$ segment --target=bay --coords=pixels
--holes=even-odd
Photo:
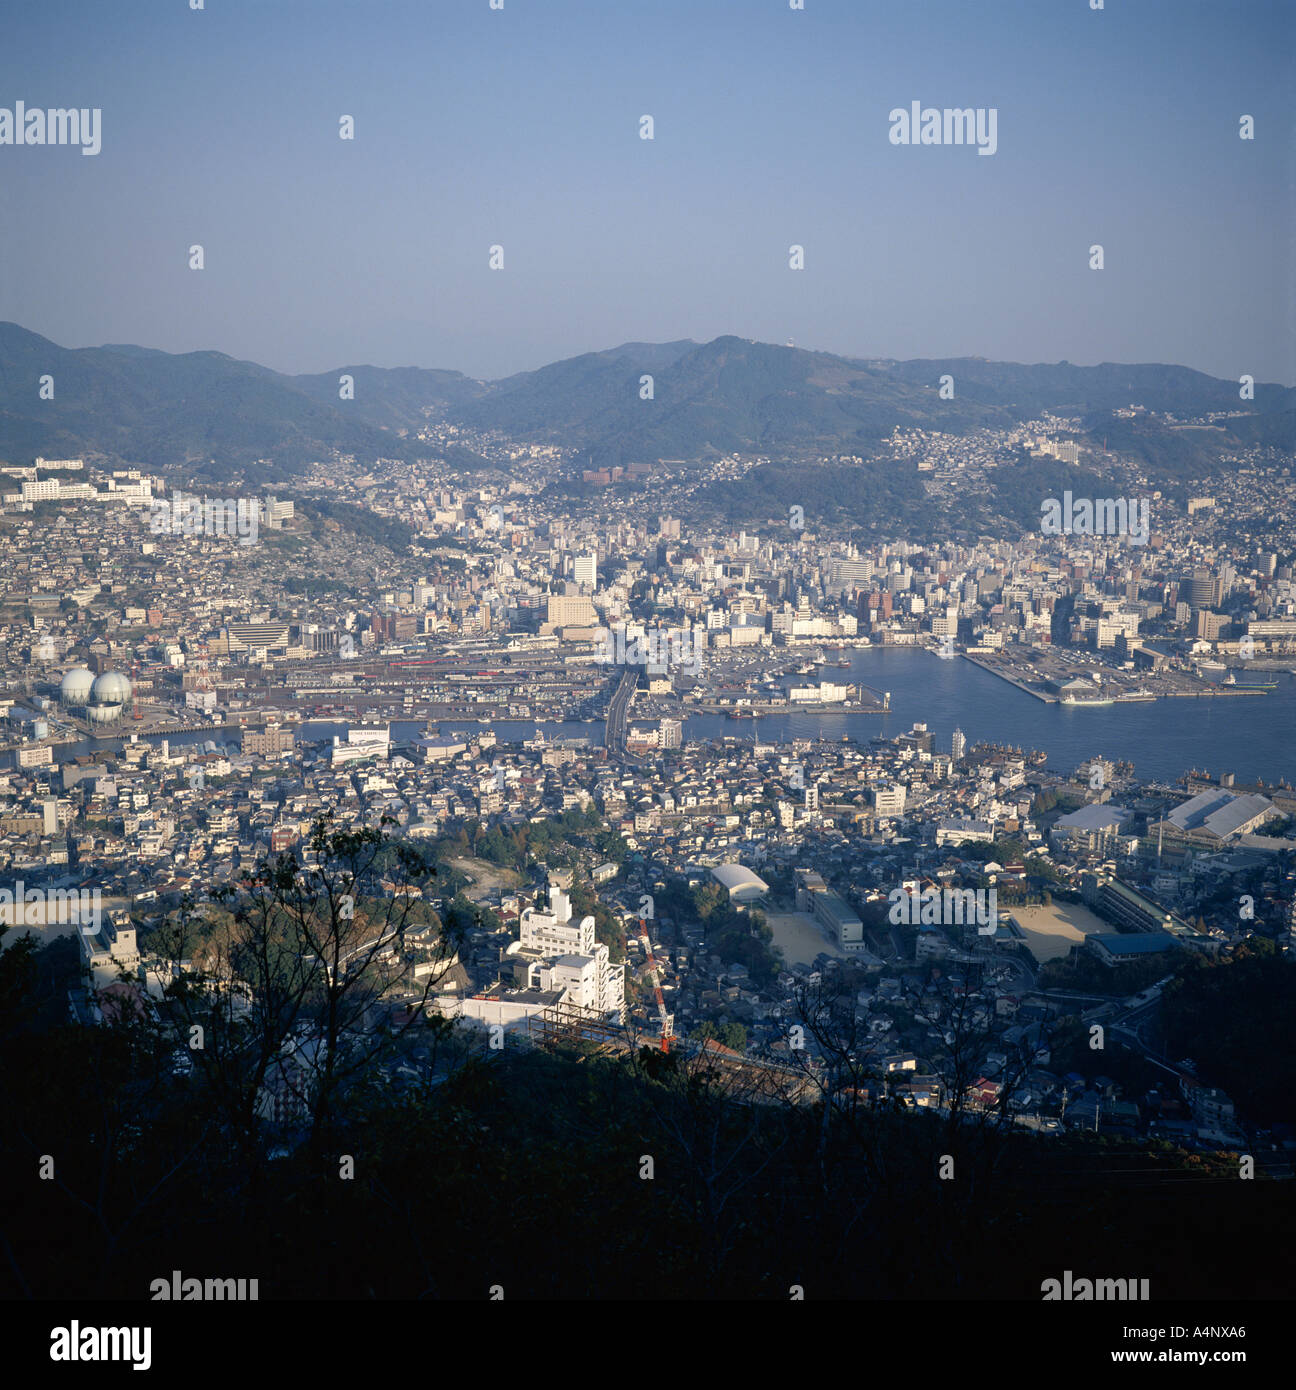
[[[961,728],[969,743],[997,743],[1046,752],[1050,771],[1068,772],[1094,755],[1131,762],[1142,781],[1173,782],[1193,768],[1215,774],[1232,771],[1239,781],[1296,782],[1296,678],[1286,671],[1239,678],[1275,680],[1278,688],[1260,695],[1181,698],[1090,707],[1044,703],[961,657],[946,661],[921,648],[879,647],[852,652],[850,676],[829,666],[822,679],[848,679],[891,694],[889,713],[795,714],[767,716],[757,721],[731,721],[720,715],[694,716],[686,724],[687,739],[733,736],[772,742],[804,738],[840,739],[843,734],[864,741],[879,735],[894,736],[923,721],[934,734],[936,750],[948,752],[954,728]]]

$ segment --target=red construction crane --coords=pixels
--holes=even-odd
[[[654,993],[661,1031],[660,1047],[663,1052],[670,1052],[670,1043],[674,1036],[673,1029],[673,1019],[666,1009],[651,944],[646,927],[645,919],[639,918],[640,936],[647,958],[649,977]]]

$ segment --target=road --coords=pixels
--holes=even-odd
[[[605,734],[605,743],[609,757],[615,756],[632,761],[639,761],[627,755],[626,746],[629,710],[638,681],[639,668],[627,666],[622,674],[620,682],[609,703]]]

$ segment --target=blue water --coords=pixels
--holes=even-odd
[[[747,723],[715,715],[691,717],[686,726],[687,738],[743,737],[775,742],[799,737],[866,738],[905,732],[916,722],[925,722],[935,736],[937,751],[948,751],[954,727],[961,728],[970,744],[982,741],[1043,750],[1050,770],[1066,772],[1093,756],[1129,761],[1144,781],[1173,781],[1188,769],[1235,773],[1239,781],[1296,782],[1296,680],[1289,673],[1242,674],[1240,680],[1276,679],[1279,688],[1258,696],[1163,700],[1089,708],[1043,703],[965,659],[944,660],[917,648],[881,647],[851,653],[850,680],[892,694],[889,714],[789,714]],[[822,674],[825,679],[847,678],[830,665]]]
[[[1259,696],[1164,700],[1090,708],[1043,703],[964,659],[944,660],[917,648],[879,647],[850,653],[849,680],[892,695],[889,713],[792,714],[733,722],[720,715],[697,715],[686,720],[686,739],[734,737],[772,742],[847,735],[863,741],[880,734],[893,736],[923,721],[935,735],[937,750],[948,751],[953,728],[961,727],[970,744],[983,741],[1044,750],[1050,770],[1068,772],[1094,755],[1134,763],[1137,776],[1148,781],[1174,781],[1192,767],[1214,774],[1233,772],[1239,781],[1296,782],[1296,678],[1287,673],[1244,674],[1242,679],[1274,679],[1278,688]],[[493,726],[501,741],[519,743],[543,728],[546,738],[583,737],[595,745],[603,742],[603,723],[500,721]],[[238,747],[237,733],[219,729],[169,736],[173,746],[214,741]],[[302,739],[323,740],[347,730],[344,722],[311,721],[300,727]],[[60,751],[60,761],[95,747],[120,746],[120,739],[86,740]],[[394,721],[393,735],[399,742],[419,736],[424,721]],[[448,719],[437,724],[442,732],[476,732],[480,726],[470,720]],[[822,674],[827,680],[847,679],[847,673],[829,665]]]

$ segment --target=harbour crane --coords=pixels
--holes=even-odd
[[[663,1052],[670,1052],[670,1042],[674,1039],[673,1016],[667,1012],[645,919],[641,917],[639,921],[640,930],[639,937],[645,951],[648,967],[648,974],[654,993],[660,1028],[660,1047]]]

